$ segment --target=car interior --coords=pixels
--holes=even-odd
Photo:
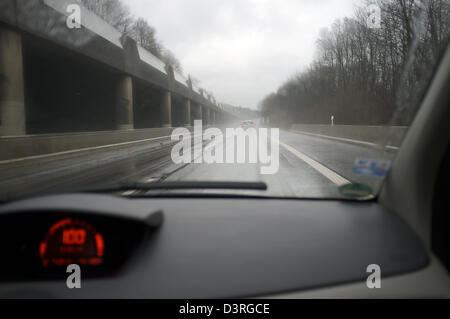
[[[154,197],[138,198],[91,192],[78,192],[36,196],[3,203],[0,207],[0,249],[3,255],[0,264],[0,298],[322,298],[450,298],[450,237],[449,233],[450,127],[447,122],[450,117],[450,49],[446,50],[423,99],[422,105],[408,131],[379,196],[367,201],[349,200],[274,198],[209,194],[184,196],[175,192]],[[82,266],[83,289],[67,289],[65,282],[67,277],[66,266],[71,253],[77,254],[76,262]],[[367,289],[368,265],[380,265],[382,289]],[[61,255],[59,237],[66,243],[83,243],[78,247],[67,246],[66,255]],[[259,185],[247,185],[250,189]]]

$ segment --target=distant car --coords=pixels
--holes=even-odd
[[[241,126],[244,130],[245,129],[252,127],[254,128],[256,127],[256,123],[254,121],[249,120],[241,122]]]

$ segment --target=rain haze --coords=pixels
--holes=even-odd
[[[354,9],[362,1],[354,0],[323,0],[319,1],[307,0],[252,0],[248,1],[236,0],[221,1],[211,0],[164,0],[122,0],[129,7],[133,15],[145,18],[157,31],[157,36],[162,43],[174,53],[181,63],[185,74],[190,74],[200,81],[200,86],[214,93],[217,100],[221,102],[256,109],[259,102],[268,94],[277,90],[280,84],[286,80],[296,72],[305,69],[312,60],[315,52],[315,43],[321,29],[330,26],[336,19],[351,15]]]

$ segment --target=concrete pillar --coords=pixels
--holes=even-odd
[[[23,67],[22,44],[21,35],[15,32],[4,29],[0,29],[0,136],[11,136],[26,135],[26,130],[25,107],[24,98],[24,82]]]
[[[205,125],[209,125],[210,123],[210,109],[207,107],[205,107],[205,116],[203,120],[203,121]]]
[[[216,117],[215,119],[216,115],[216,113],[213,109],[211,112],[211,124],[215,124],[216,122]]]
[[[165,91],[164,94],[163,106],[162,119],[162,126],[165,127],[172,127],[172,103],[171,92],[169,91]]]
[[[186,102],[186,111],[185,109],[186,115],[185,122],[185,126],[191,126],[191,103],[190,99],[187,99]]]
[[[221,125],[222,121],[222,114],[221,112],[217,112],[216,116],[216,120],[218,124],[219,122]]]
[[[123,75],[118,79],[117,88],[117,103],[116,107],[117,115],[117,130],[130,130],[134,129],[133,96],[133,82],[131,77],[127,75]]]
[[[203,108],[201,104],[199,104],[198,107],[198,112],[196,118],[196,119],[201,120],[203,120]]]

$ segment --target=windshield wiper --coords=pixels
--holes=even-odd
[[[267,184],[263,182],[229,182],[217,181],[219,182],[211,181],[171,181],[169,182],[140,183],[135,183],[136,189],[150,190],[171,189],[224,189],[247,190],[267,190]]]
[[[255,190],[266,191],[268,188],[266,183],[262,182],[236,182],[214,181],[167,181],[165,182],[124,182],[114,186],[99,188],[88,188],[80,190],[80,192],[116,192],[133,190],[138,191],[167,190],[209,190],[213,189],[228,190]]]

